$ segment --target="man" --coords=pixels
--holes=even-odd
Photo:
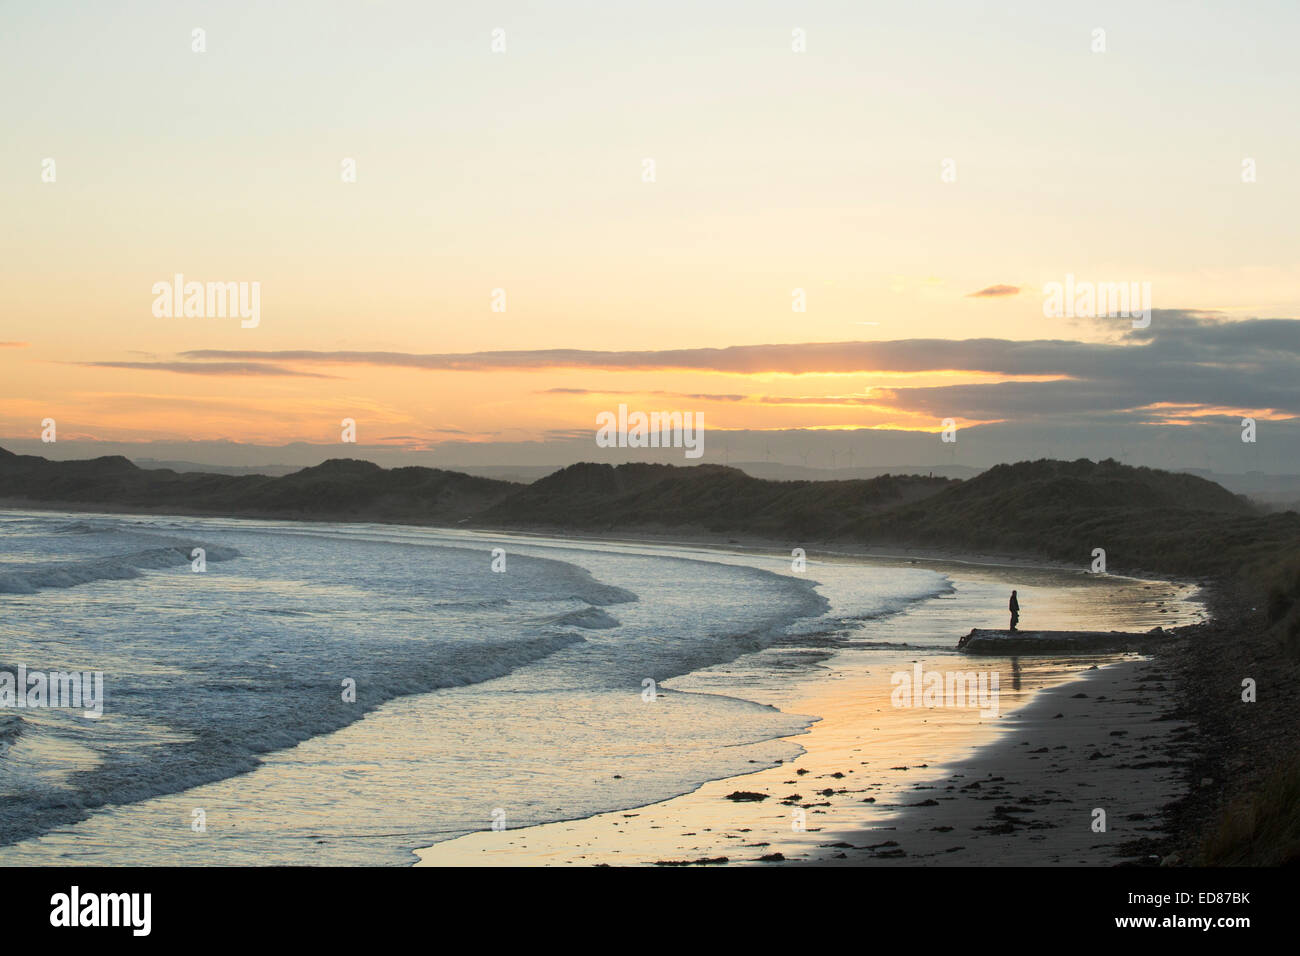
[[[1017,593],[1014,589],[1011,594],[1009,605],[1010,615],[1010,626],[1009,630],[1013,633],[1017,631],[1017,625],[1019,618],[1019,606],[1017,598]]]

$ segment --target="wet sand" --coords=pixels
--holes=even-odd
[[[1059,571],[945,565],[961,595],[981,593],[980,603],[942,600],[865,627],[873,647],[838,651],[821,667],[777,686],[737,686],[737,666],[711,668],[666,683],[675,691],[733,694],[819,718],[805,734],[791,738],[806,751],[789,763],[707,783],[693,792],[649,806],[515,830],[483,831],[417,851],[421,865],[1107,865],[1148,860],[1140,841],[1159,835],[1161,808],[1182,794],[1182,776],[1170,757],[1187,725],[1162,718],[1173,705],[1173,684],[1147,659],[1131,654],[996,658],[878,647],[922,633],[955,631],[963,618],[1007,581],[1030,581],[1036,609],[1052,605],[1052,626],[1078,626],[1108,608],[1107,627],[1187,623],[1200,608],[1180,601],[1173,616],[1151,617],[1139,596],[1151,591],[1151,607],[1191,595],[1173,585],[1116,578],[1079,582],[1079,591]],[[1000,677],[997,715],[969,706],[896,706],[894,674],[920,665],[924,671],[992,672]]]
[[[1004,737],[951,769],[939,780],[916,785],[885,826],[836,836],[855,848],[840,848],[828,862],[864,863],[879,860],[884,852],[897,861],[925,865],[1104,865],[1122,862],[1151,862],[1141,843],[1161,833],[1161,809],[1184,791],[1181,763],[1174,756],[1190,724],[1164,718],[1171,706],[1169,686],[1157,665],[1143,658],[1106,664],[1046,690],[1003,722]],[[897,845],[887,851],[863,849],[887,840]]]

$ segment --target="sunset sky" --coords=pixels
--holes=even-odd
[[[447,441],[517,442],[580,434],[616,405],[703,412],[712,430],[892,428],[937,432],[946,416],[960,422],[1163,423],[1300,417],[1300,95],[1296,3],[683,3],[154,2],[81,4],[11,0],[0,6],[0,190],[0,438],[37,438],[43,418],[57,419],[60,440],[337,443],[342,417],[356,419],[360,442],[430,448]],[[1147,330],[1122,319],[1044,318],[1043,287],[1070,274],[1084,282],[1149,282],[1156,311]],[[260,324],[242,329],[238,317],[155,317],[153,285],[179,273],[192,282],[260,282]],[[341,181],[344,159],[356,160],[356,182]],[[793,289],[805,290],[807,312],[792,311]],[[492,311],[493,289],[505,290],[506,311]],[[205,30],[206,52],[192,50],[194,29]]]

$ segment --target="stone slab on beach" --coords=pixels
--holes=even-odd
[[[975,628],[958,642],[957,649],[970,654],[1001,655],[1053,653],[1091,653],[1145,649],[1175,638],[1174,632],[1157,627],[1143,633],[1112,631],[1015,631]]]

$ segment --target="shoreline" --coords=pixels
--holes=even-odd
[[[501,833],[476,833],[417,851],[418,865],[646,865],[669,866],[768,865],[1024,866],[1154,863],[1150,850],[1166,799],[1180,790],[1178,767],[1166,754],[1186,724],[1161,719],[1170,698],[1162,693],[1142,702],[1130,696],[1153,662],[1135,657],[1072,674],[1058,672],[966,757],[940,767],[920,765],[909,784],[891,788],[854,779],[859,748],[838,747],[822,753],[815,737],[840,734],[834,726],[810,728],[804,754],[785,766],[706,783],[690,794],[650,805]],[[727,794],[772,791],[773,800],[727,805]],[[649,828],[679,834],[674,852],[664,852],[661,839],[649,837]],[[792,830],[791,814],[803,808],[807,830]],[[1106,809],[1105,832],[1093,831],[1096,808]],[[790,791],[813,792],[799,801],[775,799]],[[1122,760],[1136,759],[1143,765],[1141,776]],[[732,827],[717,827],[727,817]]]
[[[829,560],[838,562],[883,561],[903,566],[924,564],[932,570],[942,570],[944,566],[950,566],[952,570],[981,573],[1016,572],[1046,572],[1054,574],[1078,575],[1080,585],[1086,580],[1090,584],[1116,584],[1122,580],[1136,582],[1144,579],[1123,575],[1113,574],[1102,576],[1092,575],[1082,568],[1030,557],[958,552],[953,550],[873,546],[855,546],[836,543],[820,548],[813,546],[809,557],[810,563]],[[448,528],[442,525],[416,524],[352,520],[323,522],[329,524],[371,524],[420,528],[439,528],[446,531],[490,536],[496,534],[526,538],[530,537],[617,544],[664,545],[740,553],[764,552],[778,554],[786,553],[786,546],[781,543],[756,536],[719,534],[715,535],[693,535],[687,539],[652,533],[603,535],[567,532],[558,533],[533,530],[519,530],[458,527]],[[274,518],[249,515],[177,515],[172,512],[108,512],[98,509],[83,508],[68,513],[100,514],[110,517],[120,517],[138,513],[182,519],[191,518],[205,519],[264,520],[311,523],[318,519]],[[1058,658],[1054,660],[1058,671],[1053,686],[1062,686],[1083,677],[1069,658]],[[805,740],[815,733],[825,717],[815,709],[796,706],[791,709],[783,707],[787,712],[813,714],[817,718],[811,729],[803,734],[785,739],[803,748]],[[735,783],[741,790],[740,782],[751,775],[743,774],[709,782],[691,793],[669,799],[661,804],[651,804],[652,807],[689,799],[707,788],[726,783]],[[1186,587],[1199,584],[1200,588],[1195,594],[1183,596],[1188,600],[1202,604],[1206,609],[1210,609],[1204,582],[1179,581],[1174,578],[1160,576],[1158,580]],[[915,851],[914,862],[939,852],[947,852],[952,848],[926,844]],[[999,735],[984,741],[980,748],[985,763],[993,759]],[[1162,687],[1160,705],[1164,712],[1176,706],[1171,692]],[[29,511],[60,511],[65,509],[14,507],[14,502],[0,502],[0,507]],[[529,832],[571,825],[574,821],[562,821],[528,828]],[[823,856],[815,858],[817,862],[842,862],[845,857]],[[621,809],[586,819],[591,820],[629,812]],[[421,855],[434,852],[448,844],[437,844],[433,847],[418,851]],[[1177,840],[1178,834],[1162,834],[1160,838],[1167,842]],[[961,854],[955,853],[944,862],[961,862]],[[1177,798],[1178,794],[1172,788],[1165,793],[1169,800]],[[856,846],[863,841],[848,839],[841,841]],[[807,757],[807,747],[804,755],[794,760],[795,764]],[[472,834],[458,840],[469,840],[478,835]],[[836,795],[832,794],[832,799],[823,802],[834,804]],[[967,865],[982,861],[965,859]],[[1048,694],[1049,690],[1040,690],[1039,695]],[[1085,766],[1082,771],[1089,771],[1095,768]],[[813,812],[819,812],[824,808],[816,807]],[[920,807],[911,812],[919,815]],[[786,795],[773,793],[773,797]],[[977,754],[971,759],[980,759]],[[1031,798],[1038,798],[1031,792]],[[656,860],[642,862],[662,862]]]
[[[957,711],[875,717],[890,704],[878,657],[839,650],[826,663],[824,679],[810,678],[789,697],[761,702],[815,718],[808,731],[790,738],[803,752],[785,764],[707,782],[691,792],[660,802],[500,833],[481,831],[417,850],[418,865],[736,865],[894,863],[904,865],[1101,865],[1153,861],[1123,856],[1123,845],[1170,837],[1150,821],[1161,820],[1163,806],[1182,796],[1182,772],[1166,768],[1154,779],[1148,766],[1169,748],[1169,736],[1186,726],[1166,720],[1176,703],[1172,680],[1143,687],[1144,702],[1117,707],[1115,702],[1132,699],[1135,675],[1156,665],[1150,657],[1133,654],[1058,655],[1011,659],[1013,707],[987,722]],[[1079,823],[1077,808],[1053,792],[1053,779],[1090,780],[1104,770],[1115,783],[1101,800],[1113,809],[1107,833],[1093,838],[1090,817]],[[995,666],[1000,662],[920,649],[907,652],[929,668]],[[1045,855],[1036,834],[1017,840],[1022,829],[1063,829],[1077,826],[1064,857]],[[1049,741],[1049,757],[1036,752],[1017,764],[1012,740],[1022,728]],[[1001,791],[964,792],[952,776],[1004,777]],[[1144,767],[1107,768],[1137,745]],[[791,813],[804,811],[806,833],[793,833]],[[1105,688],[1076,699],[1080,680]],[[1014,824],[1022,801],[1034,824]],[[685,689],[670,681],[667,688],[711,691],[688,678]],[[892,736],[876,742],[874,732],[882,723]],[[975,819],[997,807],[1005,819]],[[979,566],[998,580],[1007,569]],[[964,852],[953,852],[960,833]]]
[[[923,865],[996,866],[1153,864],[1165,804],[1183,794],[1181,767],[1169,756],[1189,724],[1167,719],[1174,698],[1148,658],[1129,656],[1121,660],[1038,661],[1026,676],[1042,682],[1002,719],[981,728],[942,727],[914,754],[952,745],[967,733],[965,752],[946,762],[893,765],[908,778],[882,782],[873,775],[872,765],[909,759],[893,755],[893,739],[873,750],[868,739],[855,735],[854,718],[826,707],[807,731],[792,739],[804,752],[786,764],[707,782],[691,792],[659,802],[502,832],[481,831],[417,850],[418,866],[514,866]],[[1093,832],[1094,809],[1106,810],[1105,832]],[[837,704],[853,709],[843,694],[863,689],[850,678]]]

